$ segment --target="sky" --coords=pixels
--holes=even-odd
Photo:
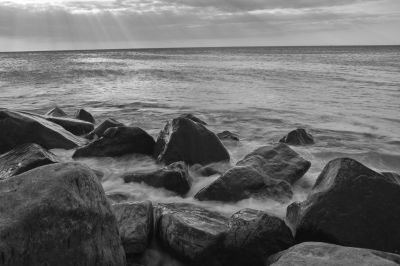
[[[385,45],[400,44],[400,0],[84,0],[0,0],[0,51],[13,51],[91,49],[145,48],[166,47],[240,46],[280,46],[303,45]]]

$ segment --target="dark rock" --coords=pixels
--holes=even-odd
[[[86,134],[90,132],[94,129],[94,125],[91,123],[84,121],[76,119],[66,118],[62,117],[58,117],[46,116],[45,119],[61,126],[68,131],[78,136],[80,136]]]
[[[81,109],[77,110],[74,116],[75,118],[76,119],[89,122],[90,123],[95,124],[95,120],[93,116],[87,111],[84,109]]]
[[[204,165],[214,162],[229,161],[230,157],[228,152],[216,135],[210,131],[203,125],[186,118],[177,118],[166,124],[165,128],[160,132],[155,149],[155,155],[159,161],[169,164],[179,161],[183,161],[191,165],[198,163]]]
[[[18,146],[12,150],[0,156],[0,180],[9,178],[9,177],[17,175],[30,170],[37,167],[58,162],[58,159],[55,155],[36,144],[23,144]]]
[[[61,127],[44,119],[40,116],[27,114],[26,113],[10,111],[6,109],[0,109],[0,153],[4,153],[14,148],[19,145],[27,143],[36,143],[38,144],[46,149],[60,148],[65,149],[71,149],[84,144],[84,140],[75,136]]]
[[[110,128],[104,133],[102,137],[90,143],[83,147],[77,149],[73,155],[74,158],[81,157],[96,157],[119,156],[127,154],[133,154],[133,153],[149,155],[153,154],[155,142],[153,138],[143,130],[137,127],[113,127],[115,128]]]
[[[123,124],[113,119],[109,118],[102,122],[92,131],[86,136],[86,138],[91,139],[96,139],[102,136],[107,129],[114,127],[120,127],[124,126]]]
[[[228,169],[232,167],[229,163],[213,163],[205,166],[203,166],[199,164],[194,165],[190,168],[198,175],[203,176],[209,176],[217,174],[220,175],[227,171]]]
[[[116,192],[111,192],[106,194],[107,199],[108,199],[113,203],[120,203],[129,200],[130,196],[128,193]]]
[[[0,182],[0,215],[1,219],[0,232],[0,265],[28,265],[32,266],[53,265],[88,265],[99,266],[122,265],[126,264],[124,251],[119,236],[116,220],[107,201],[102,187],[95,175],[89,168],[77,163],[58,163],[40,167]]]
[[[245,156],[246,157],[237,163],[238,166],[251,166],[258,170],[262,175],[271,177],[271,178],[283,180],[291,184],[295,183],[298,180],[306,173],[311,165],[311,163],[303,158],[288,146],[282,143],[281,143],[274,147],[266,146],[257,149],[251,153]]]
[[[355,160],[347,158],[340,158],[331,161],[327,164],[319,176],[310,195],[307,200],[301,203],[294,203],[288,207],[287,218],[296,229],[296,241],[300,242],[311,241],[319,241],[348,246],[367,248],[400,254],[400,228],[397,223],[400,219],[400,187],[395,179],[380,174],[368,168]]]
[[[214,258],[214,254],[219,252],[224,232],[226,233],[228,220],[227,218],[219,214],[191,204],[179,203],[173,203],[171,204],[159,204],[156,206],[156,218],[157,238],[161,241],[162,245],[180,258],[190,262],[196,263],[200,265],[207,265],[202,263]]]
[[[293,194],[290,184],[283,180],[274,179],[263,175],[253,167],[247,166],[237,166],[230,169],[214,182],[199,191],[194,197],[195,198],[201,201],[212,200],[216,201],[235,202],[251,197],[256,198],[272,198],[277,200],[290,199]]]
[[[263,266],[266,258],[271,255],[291,247],[294,243],[294,239],[291,231],[283,221],[277,217],[271,216],[264,212],[251,209],[244,209],[232,215],[229,221],[229,228],[225,236],[224,241],[225,257],[224,264],[232,266],[236,265],[241,266],[246,265],[250,265],[254,266],[258,265]]]
[[[182,118],[186,118],[198,123],[203,125],[207,125],[208,124],[192,114],[182,114],[182,115],[178,117]]]
[[[370,266],[374,265],[387,266],[394,266],[400,264],[400,256],[393,254],[374,250],[357,248],[340,246],[331,244],[316,242],[305,242],[292,247],[269,258],[265,265],[278,266],[293,266],[297,265],[318,266],[324,265],[325,266]]]
[[[138,202],[122,203],[111,205],[117,220],[120,235],[124,249],[127,255],[138,254],[143,253],[149,244],[153,227],[153,207],[151,201],[147,201],[143,202]]]
[[[285,143],[291,145],[309,145],[314,144],[314,140],[311,134],[308,133],[304,130],[306,129],[299,128],[297,129],[292,131],[286,136],[282,138],[279,142]]]
[[[50,110],[45,114],[46,116],[61,117],[66,117],[67,115],[62,109],[56,106],[56,107]]]
[[[239,141],[239,136],[236,134],[229,131],[224,131],[222,132],[217,134],[218,138],[222,140],[237,141]]]
[[[180,195],[184,195],[190,190],[190,186],[191,180],[188,172],[188,168],[184,162],[177,162],[158,170],[152,172],[142,173],[138,172],[122,174],[121,178],[126,182],[133,182],[140,183],[142,182],[150,186],[158,188],[164,188],[168,190],[173,191]]]
[[[381,174],[384,176],[389,178],[395,181],[399,184],[400,184],[400,175],[394,172],[382,172]]]

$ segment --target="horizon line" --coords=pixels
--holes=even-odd
[[[98,48],[70,49],[66,49],[44,50],[29,50],[7,51],[0,51],[0,53],[32,53],[61,52],[84,52],[107,51],[117,51],[140,50],[156,50],[179,49],[200,49],[209,48],[213,49],[220,48],[218,49],[225,48],[279,48],[302,47],[381,47],[396,46],[400,46],[400,44],[365,44],[349,45],[343,44],[341,45],[267,45],[245,46],[199,46],[165,47],[155,47],[143,48],[145,47],[137,48]]]

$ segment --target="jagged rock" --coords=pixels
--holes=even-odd
[[[89,139],[96,139],[102,136],[107,129],[114,127],[121,127],[125,126],[121,123],[113,119],[109,118],[99,124],[94,130],[87,134],[86,138]]]
[[[116,220],[107,201],[102,187],[94,173],[87,167],[77,163],[58,163],[40,167],[5,180],[0,182],[0,265],[28,265],[32,266],[53,265],[82,265],[105,266],[116,265],[121,266],[126,264],[124,251],[119,236]]]
[[[0,153],[6,152],[14,148],[19,145],[27,143],[36,143],[45,148],[46,149],[60,148],[65,149],[71,149],[84,144],[84,140],[75,136],[58,125],[50,122],[37,115],[31,115],[26,113],[10,111],[6,109],[0,109]]]
[[[181,203],[174,203],[170,204],[159,204],[156,206],[156,220],[157,236],[163,246],[182,259],[202,265],[207,265],[202,263],[213,259],[215,254],[219,252],[221,243],[223,236],[227,229],[228,219],[219,214],[191,204]]]
[[[57,106],[56,107],[48,111],[45,115],[47,116],[62,117],[66,117],[67,115],[62,109]]]
[[[4,154],[0,156],[0,180],[9,178],[9,177],[17,175],[43,165],[55,163],[59,161],[55,155],[39,146],[40,145],[29,143],[31,144],[23,144]]]
[[[217,134],[218,138],[222,140],[237,141],[239,141],[239,136],[236,134],[229,131],[224,131],[222,132]]]
[[[224,239],[224,264],[232,266],[236,265],[240,266],[244,265],[263,266],[266,258],[271,255],[288,248],[294,244],[294,239],[291,231],[287,226],[284,221],[276,217],[270,215],[264,212],[251,209],[244,209],[232,215],[229,221],[229,228]]]
[[[199,191],[194,198],[195,198],[201,201],[209,200],[231,202],[239,201],[250,197],[257,198],[272,198],[278,200],[286,200],[291,198],[293,194],[290,184],[283,180],[273,179],[268,176],[264,176],[254,168],[249,166],[237,166],[230,169],[219,178],[209,185]]]
[[[324,265],[325,266],[370,266],[374,265],[385,266],[394,266],[400,264],[400,256],[393,254],[374,250],[357,248],[340,246],[326,243],[314,242],[306,242],[297,245],[270,257],[265,265],[278,266],[295,266],[299,265],[316,266]]]
[[[210,131],[203,125],[192,120],[180,117],[168,122],[165,127],[160,133],[156,143],[155,154],[159,161],[169,164],[179,161],[183,161],[191,165],[198,163],[204,165],[214,162],[229,161],[230,157],[228,152],[216,135]]]
[[[288,133],[288,135],[282,138],[279,142],[285,143],[291,145],[309,145],[314,144],[314,140],[311,134],[307,133],[305,129],[299,128],[297,129],[292,131]]]
[[[74,116],[75,118],[76,119],[89,122],[90,123],[95,124],[95,120],[93,116],[87,111],[84,109],[81,109],[77,110]]]
[[[84,146],[77,149],[73,155],[74,158],[81,157],[96,157],[119,156],[136,153],[139,154],[149,155],[153,154],[155,142],[153,138],[143,130],[137,127],[115,127],[107,129],[102,137]]]
[[[138,202],[120,203],[112,205],[113,210],[117,220],[120,235],[124,249],[127,255],[139,254],[145,251],[150,242],[153,226],[153,207],[151,201],[146,201],[144,202]]]
[[[65,129],[66,130],[74,134],[75,135],[80,136],[86,134],[90,132],[94,129],[94,125],[91,123],[84,121],[76,119],[62,117],[58,117],[46,116],[44,118],[49,121],[59,125]]]
[[[348,246],[367,248],[400,254],[400,228],[397,223],[400,219],[400,186],[393,177],[381,175],[358,162],[349,158],[340,158],[331,161],[327,164],[319,176],[308,199],[301,203],[294,203],[289,206],[287,212],[287,219],[296,229],[296,241],[300,242],[311,241],[319,241]]]
[[[192,114],[182,114],[182,115],[178,117],[182,118],[186,118],[198,123],[203,125],[207,125],[208,124]]]
[[[125,182],[133,182],[140,183],[142,182],[150,186],[158,188],[164,188],[168,190],[173,191],[180,195],[184,195],[190,190],[190,186],[191,180],[188,172],[188,168],[184,162],[177,162],[158,170],[150,172],[136,172],[123,174],[121,177]]]

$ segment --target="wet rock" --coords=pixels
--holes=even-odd
[[[46,116],[45,119],[49,121],[59,125],[68,131],[74,134],[75,135],[80,136],[86,134],[90,132],[94,129],[94,125],[91,123],[84,121],[76,119],[62,117],[58,117]]]
[[[96,169],[92,169],[92,170],[96,175],[99,181],[101,182],[104,176],[104,172],[101,171]]]
[[[222,140],[235,141],[239,141],[239,136],[236,134],[229,131],[224,131],[222,132],[217,134],[218,138]]]
[[[102,136],[107,129],[114,127],[121,127],[125,126],[121,123],[113,119],[109,118],[99,124],[94,130],[87,134],[86,138],[89,139],[96,139]]]
[[[190,262],[202,265],[207,261],[214,259],[214,255],[219,252],[220,247],[224,232],[226,232],[228,219],[219,214],[191,204],[181,203],[174,203],[170,204],[158,204],[156,207],[156,220],[157,236],[162,245],[180,258]]]
[[[160,133],[156,143],[155,154],[159,161],[169,164],[179,161],[183,161],[191,165],[198,163],[204,165],[215,162],[225,161],[229,161],[230,157],[228,152],[216,135],[210,131],[203,125],[186,118],[176,118],[166,124],[165,128]]]
[[[394,172],[382,172],[381,174],[384,176],[389,178],[395,181],[400,185],[400,175]]]
[[[111,192],[106,194],[107,199],[111,201],[113,203],[120,203],[129,200],[130,196],[128,193],[116,192]]]
[[[56,107],[48,111],[45,115],[47,116],[62,117],[66,117],[67,115],[62,109],[57,106]]]
[[[224,250],[225,255],[224,264],[234,266],[234,265],[243,266],[241,265],[263,266],[266,258],[271,255],[288,248],[294,244],[294,239],[291,231],[287,226],[284,221],[276,217],[270,215],[264,212],[251,209],[244,209],[232,215],[229,221],[229,228],[224,239]]]
[[[155,143],[153,138],[143,130],[137,127],[115,127],[107,129],[102,137],[82,147],[77,149],[73,155],[74,158],[83,157],[94,157],[121,156],[127,154],[137,154],[152,155],[154,150]]]
[[[58,125],[50,122],[37,115],[31,115],[26,113],[10,111],[6,109],[0,109],[0,153],[6,152],[14,148],[19,145],[27,143],[36,143],[45,148],[46,149],[60,148],[65,149],[71,149],[84,144],[84,140],[75,136]]]
[[[251,153],[245,156],[246,157],[237,163],[238,166],[250,166],[258,170],[263,175],[276,179],[283,180],[291,184],[295,183],[298,180],[306,173],[311,165],[311,163],[303,158],[289,147],[285,144],[281,143],[274,147],[266,146],[257,149]]]
[[[398,225],[400,218],[400,185],[391,177],[385,176],[372,170],[360,163],[350,158],[340,158],[331,161],[327,164],[319,176],[308,199],[301,203],[294,203],[289,206],[287,212],[287,219],[296,229],[296,241],[300,242],[311,241],[319,241],[342,245],[373,249],[387,252],[400,253],[400,229]]]
[[[253,167],[247,166],[237,166],[230,169],[219,178],[209,185],[199,191],[194,197],[195,198],[201,201],[212,200],[216,201],[233,202],[239,201],[250,197],[257,198],[272,198],[278,200],[286,200],[291,198],[293,194],[290,184],[283,180],[274,179],[263,175]]]
[[[400,265],[400,256],[393,254],[374,250],[357,248],[340,246],[326,243],[314,242],[305,242],[292,247],[275,255],[270,257],[265,265],[278,266],[292,266],[296,265],[319,266],[323,265],[328,266],[352,266],[356,265],[361,266],[369,266],[373,265],[388,266]]]
[[[31,144],[23,144],[4,154],[0,156],[0,180],[9,178],[9,177],[17,175],[30,170],[37,167],[44,165],[55,163],[59,161],[55,155],[39,146],[40,145],[29,143]]]
[[[127,255],[131,255],[143,253],[149,244],[151,237],[153,225],[153,207],[151,201],[147,201],[141,202],[120,203],[112,205],[113,210],[117,220],[120,235],[124,249]]]
[[[292,131],[288,133],[288,135],[282,138],[279,142],[285,143],[291,145],[309,145],[314,144],[314,140],[311,134],[307,133],[305,129],[301,128],[299,128],[297,129]]]
[[[95,120],[93,116],[87,111],[84,109],[81,109],[77,110],[74,116],[75,118],[76,119],[88,122],[94,124],[95,124]]]
[[[122,175],[121,178],[126,182],[133,182],[140,183],[142,182],[150,186],[158,188],[163,188],[175,192],[180,195],[184,195],[190,190],[190,186],[191,180],[188,172],[188,168],[184,162],[177,162],[158,170],[150,172],[144,173],[136,172],[138,173],[127,173]]]
[[[178,117],[182,118],[186,118],[198,123],[203,125],[207,125],[207,123],[197,117],[192,114],[182,114],[182,115]]]
[[[232,167],[229,163],[213,163],[205,166],[203,166],[199,164],[194,165],[190,168],[198,175],[203,176],[209,176],[217,174],[220,175],[227,171],[228,169]]]
[[[95,175],[89,168],[77,163],[58,163],[40,167],[5,180],[0,182],[0,215],[1,219],[0,232],[0,265],[28,265],[32,266],[53,265],[91,265],[95,266],[126,265],[125,256],[119,235],[116,220],[107,201],[102,187]]]

